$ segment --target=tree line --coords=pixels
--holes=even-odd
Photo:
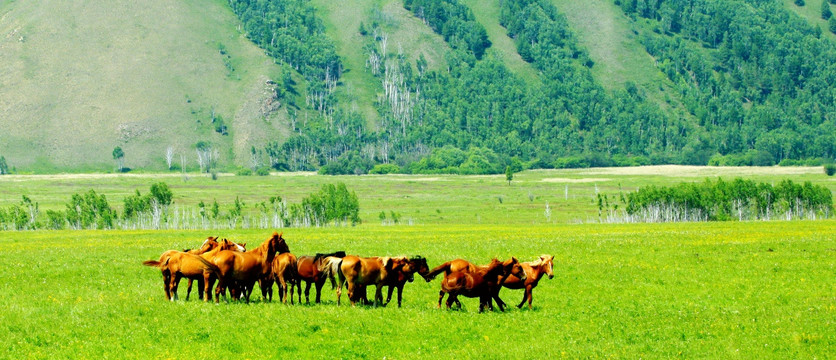
[[[151,185],[148,193],[142,194],[139,190],[124,198],[121,212],[112,207],[105,194],[98,193],[93,189],[83,193],[73,194],[62,210],[47,210],[42,213],[38,203],[24,194],[20,203],[11,205],[7,208],[0,208],[0,230],[69,229],[224,229],[247,228],[318,227],[332,225],[360,224],[358,197],[355,192],[348,190],[344,183],[323,185],[319,190],[305,197],[298,203],[289,204],[279,196],[272,196],[246,210],[246,204],[237,197],[231,204],[220,204],[215,200],[208,204],[201,200],[196,207],[172,205],[173,194],[167,184],[160,182]]]
[[[807,219],[828,218],[832,216],[834,208],[832,194],[827,188],[821,185],[814,185],[809,181],[799,184],[788,179],[780,181],[777,185],[738,178],[728,182],[719,178],[715,180],[708,179],[699,183],[681,183],[670,187],[653,185],[641,187],[634,192],[612,196],[598,193],[599,216],[610,221],[634,221],[657,222],[748,220],[794,219]]]

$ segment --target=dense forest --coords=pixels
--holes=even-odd
[[[306,107],[318,115],[293,123],[293,134],[288,140],[279,139],[253,151],[264,155],[274,169],[311,170],[334,174],[378,172],[496,174],[513,165],[514,169],[655,164],[770,165],[828,161],[836,155],[836,94],[831,84],[836,83],[836,47],[818,29],[772,0],[614,1],[627,16],[646,51],[655,58],[659,70],[671,81],[684,111],[675,111],[676,105],[655,103],[635,84],[628,82],[621,89],[606,90],[591,73],[595,65],[564,17],[548,0],[499,1],[499,19],[523,60],[538,71],[540,83],[526,82],[487,50],[491,45],[485,30],[467,6],[456,0],[405,0],[403,6],[445,40],[450,47],[445,56],[447,67],[430,71],[423,56],[411,63],[401,49],[387,44],[387,27],[371,19],[357,31],[365,40],[366,69],[379,81],[379,96],[375,106],[381,117],[376,127],[368,126],[365,118],[340,102],[341,61],[313,6],[307,0],[263,1],[229,0],[250,38],[280,62],[289,64],[307,79]]]

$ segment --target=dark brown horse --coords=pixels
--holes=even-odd
[[[511,274],[522,278],[526,276],[517,259],[513,257],[505,262],[494,259],[489,264],[482,266],[475,266],[466,261],[459,259],[445,263],[431,270],[427,277],[431,279],[440,273],[445,272],[439,296],[438,306],[440,309],[442,300],[445,294],[449,295],[446,304],[448,309],[456,302],[461,309],[461,304],[458,300],[459,295],[480,298],[480,312],[487,308],[493,309],[491,298],[495,288],[500,286],[499,280]]]
[[[374,305],[383,305],[382,290],[382,286],[387,283],[393,283],[397,281],[398,273],[407,264],[408,260],[404,257],[377,257],[363,258],[356,256],[350,255],[343,258],[339,266],[339,280],[337,288],[337,303],[340,304],[343,283],[347,284],[347,289],[349,300],[353,307],[358,300],[361,300],[359,289],[372,285],[376,286]]]
[[[146,266],[155,267],[159,268],[163,276],[164,290],[166,295],[166,299],[172,301],[177,300],[176,285],[173,290],[173,298],[171,289],[172,279],[172,273],[169,265],[171,256],[175,256],[180,257],[179,253],[185,253],[198,254],[210,250],[215,246],[217,237],[208,237],[197,250],[184,250],[183,252],[175,250],[169,250],[162,253],[158,261],[151,260],[145,261],[142,264]],[[179,278],[177,282],[179,285]]]
[[[310,304],[309,297],[310,290],[312,283],[315,287],[315,302],[320,303],[322,287],[328,277],[320,269],[326,258],[331,257],[341,258],[347,255],[342,251],[324,254],[319,252],[314,256],[300,256],[297,260],[297,274],[299,282],[298,291],[300,301],[301,303],[301,283],[303,280],[306,284],[305,291],[306,303]]]
[[[548,275],[549,279],[553,278],[553,255],[541,255],[539,259],[531,262],[520,263],[520,265],[525,272],[526,278],[522,279],[514,275],[510,275],[499,281],[503,286],[512,289],[525,289],[524,295],[522,301],[517,307],[522,308],[527,299],[530,310],[532,307],[532,291],[537,285],[539,281],[544,275]],[[497,287],[493,295],[493,299],[497,302],[498,307],[503,310],[506,304],[498,297],[501,287]]]
[[[385,302],[385,305],[391,301],[393,290],[397,287],[397,293],[398,307],[401,307],[402,303],[402,294],[403,288],[406,282],[412,282],[414,278],[414,274],[417,273],[423,277],[428,283],[431,279],[428,276],[430,271],[428,267],[426,259],[420,256],[416,256],[407,259],[406,263],[394,277],[390,277],[390,281],[386,281],[385,285],[389,286],[387,298]]]
[[[262,291],[262,296],[268,301],[272,301],[273,291],[273,282],[277,283],[279,287],[279,293],[280,301],[287,303],[288,290],[290,287],[290,292],[291,304],[293,304],[293,285],[298,287],[297,264],[297,257],[289,252],[276,255],[273,260],[271,274],[267,278],[260,280],[260,284]],[[299,299],[301,303],[301,295]]]
[[[274,232],[272,236],[263,242],[259,247],[242,253],[228,250],[221,251],[213,257],[213,262],[220,270],[219,283],[215,291],[215,302],[219,302],[220,296],[226,286],[236,286],[243,290],[245,300],[248,304],[251,290],[256,282],[270,275],[272,271],[272,263],[276,253],[287,253],[289,249],[281,234]]]

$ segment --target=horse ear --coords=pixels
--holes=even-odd
[[[384,268],[389,269],[391,269],[392,261],[392,259],[388,257],[382,257],[381,260],[382,263]]]

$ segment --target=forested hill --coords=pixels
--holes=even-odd
[[[183,145],[198,156],[216,154],[213,161],[201,160],[204,167],[298,170],[318,170],[323,173],[410,172],[415,173],[499,173],[507,169],[653,164],[769,165],[831,161],[836,155],[836,66],[836,19],[826,20],[831,6],[827,1],[735,0],[654,1],[622,0],[345,0],[230,0],[221,4],[238,17],[229,24],[276,64],[267,72],[270,97],[254,102],[263,115],[264,132],[237,117],[233,127],[216,123],[213,108],[209,130],[181,136]],[[2,141],[0,151],[11,164],[30,162]],[[240,85],[230,109],[243,108],[251,96]],[[147,168],[165,168],[161,154],[145,155]],[[229,73],[249,68],[223,61]],[[114,142],[100,151],[109,156]],[[128,148],[140,141],[122,140]],[[155,143],[154,138],[144,138],[142,144]],[[227,50],[214,45],[222,56]],[[188,116],[179,123],[196,121]]]

